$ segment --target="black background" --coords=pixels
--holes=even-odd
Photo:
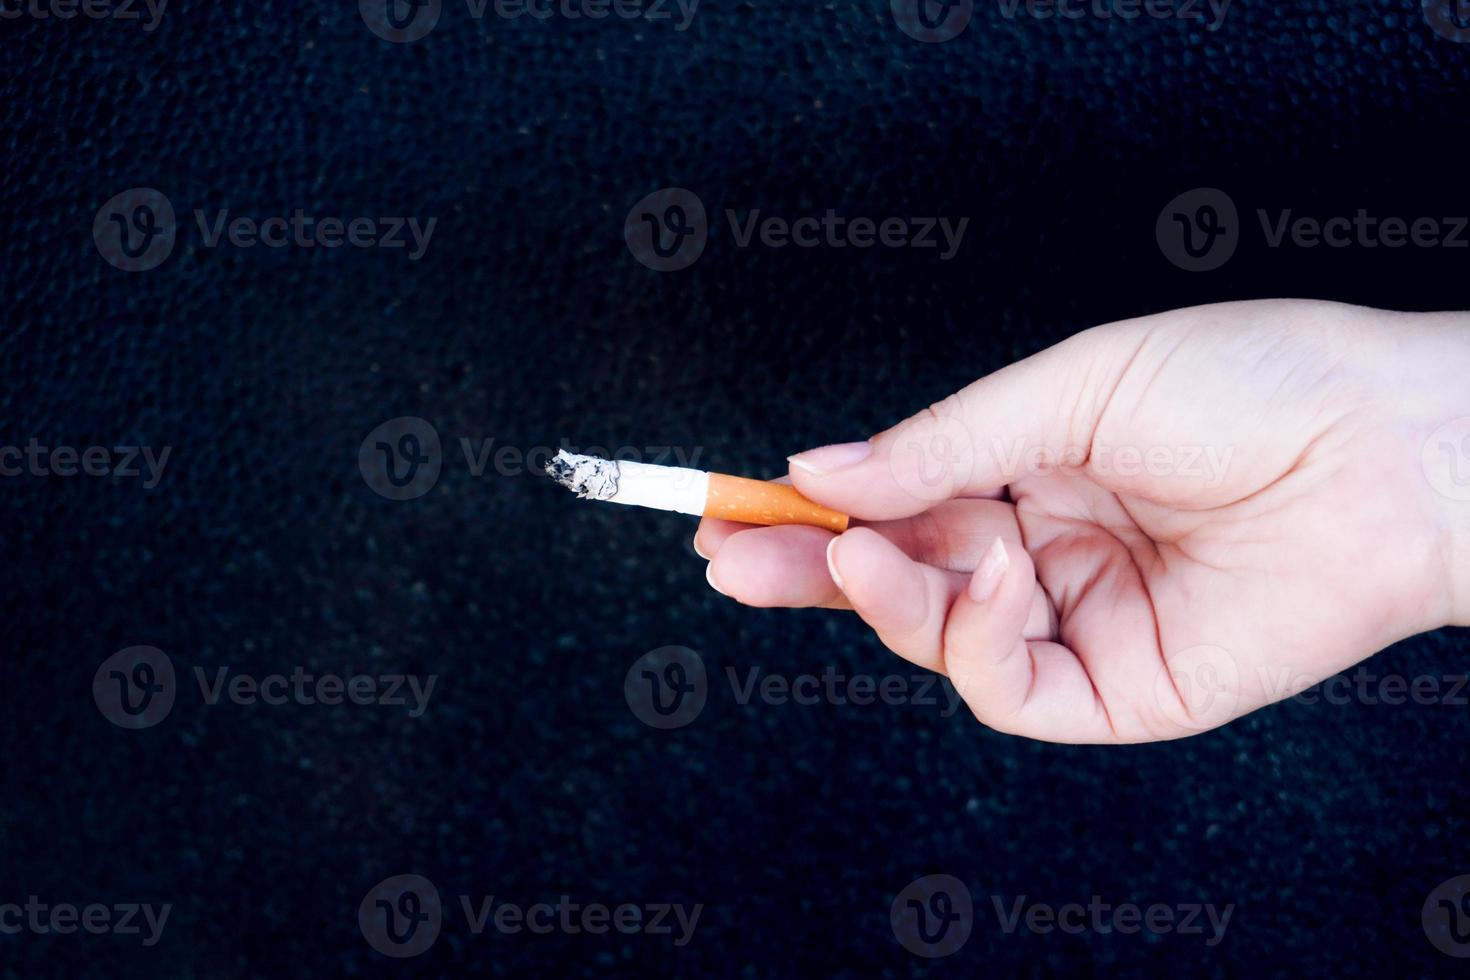
[[[1470,215],[1463,171],[1470,49],[1433,34],[1415,3],[1236,0],[1218,32],[1175,20],[1007,20],[985,2],[958,39],[926,46],[899,31],[885,2],[702,2],[687,33],[666,22],[472,19],[457,0],[423,41],[391,45],[369,33],[354,3],[174,1],[153,34],[136,22],[1,20],[0,444],[172,446],[163,482],[28,476],[0,480],[0,621],[8,670],[0,691],[0,901],[173,903],[161,944],[118,936],[0,936],[0,976],[437,975],[479,973],[744,975],[1237,973],[1442,974],[1459,966],[1425,939],[1419,909],[1435,884],[1470,870],[1463,766],[1467,708],[1283,703],[1189,741],[1120,749],[1031,744],[923,706],[739,706],[723,672],[912,674],[846,613],[745,610],[709,591],[685,518],[578,504],[535,474],[471,474],[457,440],[514,447],[679,447],[706,468],[775,477],[794,450],[869,435],[985,373],[1098,322],[1224,299],[1307,296],[1404,309],[1465,308],[1467,250],[1267,248],[1254,210],[1412,217]],[[374,953],[357,927],[357,903],[383,877],[412,872],[430,877],[451,906],[461,894],[514,902],[704,903],[693,943],[675,950],[666,936],[471,935],[456,914],[429,953],[400,963]],[[387,707],[205,705],[190,681],[161,725],[135,733],[108,724],[89,695],[94,672],[112,652],[141,643],[164,649],[179,670],[438,674],[424,717]],[[925,251],[735,248],[724,209],[786,215],[969,216],[969,231],[952,262]],[[247,215],[438,217],[425,258],[382,249],[204,248],[193,209]],[[1225,941],[1209,949],[1201,936],[1003,934],[989,896],[1044,902],[1234,903]],[[668,643],[699,650],[715,682],[706,711],[687,729],[658,733],[632,716],[621,685],[636,658]],[[889,903],[913,878],[955,874],[977,897],[975,934],[956,956],[929,964],[900,948],[888,924]],[[714,219],[708,250],[690,270],[662,275],[636,263],[621,236],[632,203],[666,185],[694,190]],[[1153,230],[1165,202],[1199,185],[1223,188],[1241,209],[1243,243],[1222,270],[1191,275],[1165,261]],[[91,225],[105,201],[138,185],[160,189],[180,213],[179,245],[157,270],[128,274],[101,259]],[[356,463],[364,436],[398,415],[426,418],[445,441],[444,474],[427,497],[396,503],[372,492]],[[1380,654],[1375,673],[1463,673],[1466,634],[1446,630]]]

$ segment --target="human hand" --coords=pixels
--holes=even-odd
[[[997,372],[866,442],[829,446],[791,457],[790,479],[804,495],[858,519],[843,535],[799,526],[756,528],[705,518],[695,538],[716,589],[748,605],[852,608],[890,649],[921,667],[947,674],[980,721],[1001,731],[1059,742],[1110,743],[1170,739],[1202,731],[1293,694],[1413,633],[1470,620],[1470,317],[1459,314],[1400,314],[1315,302],[1267,301],[1194,308],[1095,328]]]

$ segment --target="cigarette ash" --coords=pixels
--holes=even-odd
[[[573,454],[561,449],[546,465],[546,472],[559,484],[573,491],[581,499],[610,500],[617,492],[620,473],[618,461]]]

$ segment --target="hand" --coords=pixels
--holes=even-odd
[[[1272,301],[1194,308],[1093,329],[987,377],[867,442],[829,446],[791,457],[790,478],[804,495],[854,516],[854,528],[839,536],[810,527],[754,528],[705,519],[695,539],[716,589],[748,605],[852,608],[890,649],[921,667],[946,673],[981,722],[1002,731],[1060,742],[1115,743],[1175,738],[1211,728],[1310,686],[1409,634],[1470,620],[1470,504],[1445,493],[1470,484],[1470,323],[1463,316],[1395,314],[1323,303]]]

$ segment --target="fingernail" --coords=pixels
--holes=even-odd
[[[834,557],[834,549],[840,538],[834,537],[829,543],[826,549],[826,561],[830,576],[839,589],[845,591],[843,581],[835,566]]]
[[[788,463],[810,474],[821,475],[837,471],[861,462],[871,454],[872,448],[869,441],[830,445],[811,450],[788,457]]]
[[[723,596],[728,597],[728,593],[723,590],[715,581],[713,575],[713,568],[712,563],[706,568],[706,579],[711,588]]]
[[[709,561],[712,557],[704,552],[700,545],[698,536],[696,535],[692,541],[691,545],[696,554],[702,559]]]
[[[970,598],[976,602],[983,603],[990,599],[996,591],[1010,565],[1009,555],[1003,542],[998,536],[987,550],[975,572],[968,587]]]

